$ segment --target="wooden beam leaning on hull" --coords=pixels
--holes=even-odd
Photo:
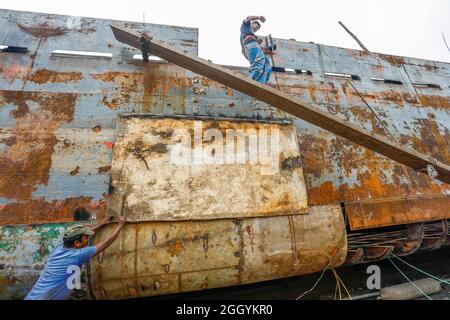
[[[426,173],[450,185],[450,166],[437,160],[432,157],[421,154],[416,151],[396,143],[378,134],[367,131],[352,124],[346,123],[308,103],[304,103],[280,91],[212,63],[206,60],[190,54],[184,53],[156,39],[149,37],[150,50],[152,54],[184,68],[241,92],[299,118],[376,152],[413,169],[418,172]],[[141,50],[140,40],[141,34],[131,29],[110,25],[115,37],[119,41]]]

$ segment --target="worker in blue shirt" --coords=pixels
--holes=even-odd
[[[78,225],[72,226],[66,229],[63,239],[63,243],[54,250],[49,256],[43,272],[31,290],[25,298],[25,300],[66,300],[70,297],[72,290],[77,287],[74,285],[75,281],[79,281],[82,265],[90,260],[93,256],[97,255],[103,251],[114,242],[124,226],[126,222],[125,218],[121,217],[116,228],[103,240],[94,246],[88,246],[90,236],[94,235],[95,231],[108,223],[112,217],[108,216],[102,223],[94,227],[90,228],[84,225]],[[73,279],[75,275],[79,279]]]
[[[243,54],[250,63],[249,71],[251,78],[261,83],[267,83],[270,77],[272,71],[272,67],[268,59],[264,54],[260,44],[263,39],[254,34],[261,28],[260,20],[263,24],[266,20],[264,16],[249,16],[242,23],[240,31],[240,40]]]

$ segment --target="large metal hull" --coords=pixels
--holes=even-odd
[[[115,42],[107,20],[0,10],[1,44],[29,48],[28,54],[0,52],[0,297],[5,298],[22,298],[31,287],[48,255],[61,240],[63,228],[77,221],[103,218],[111,193],[111,169],[118,116],[126,112],[153,114],[258,119],[262,120],[290,118],[286,114],[263,103],[178,67],[164,62],[141,63],[132,57],[140,52]],[[308,70],[313,74],[274,73],[271,80],[282,90],[352,123],[394,139],[445,163],[450,164],[450,65],[446,63],[371,53],[322,45],[277,39],[278,51],[272,58],[278,67]],[[292,119],[296,126],[310,213],[294,219],[307,219],[315,207],[344,208],[352,231],[449,219],[450,187],[427,177],[298,119]],[[269,268],[261,257],[240,271],[229,264],[220,265],[220,259],[208,258],[212,265],[227,269],[207,286],[233,285],[239,282],[236,273],[247,271],[254,274],[240,279],[244,283],[291,275],[318,271],[324,268],[323,248],[307,249],[320,241],[313,237],[314,243],[304,245],[312,260],[310,267],[295,266],[295,259],[288,263],[288,268]],[[213,228],[211,221],[176,222],[179,234],[202,234],[202,230],[222,230],[214,236],[220,238],[222,232],[231,232],[242,241],[246,233],[246,224],[273,219],[280,226],[288,225],[289,217],[242,217],[238,223],[226,220]],[[145,24],[158,39],[166,39],[177,48],[197,54],[197,29]],[[175,263],[172,256],[159,264],[186,265],[180,269],[180,280],[193,271],[193,280],[186,280],[177,290],[201,288],[206,273],[181,258]],[[54,56],[52,50],[94,51],[112,53],[112,59]],[[97,280],[93,282],[110,297],[133,296],[120,282],[114,290],[111,283]],[[293,242],[274,231],[276,243],[263,242],[258,254],[273,256],[270,245],[285,247]],[[360,76],[352,84],[375,111],[376,117],[344,78],[326,73],[343,73]],[[142,231],[157,225],[163,230],[169,222],[142,222]],[[267,266],[267,275],[255,273],[257,263]],[[140,31],[143,23],[117,22]],[[148,289],[142,292],[133,284],[137,295],[161,294]],[[170,268],[168,273],[146,273],[141,276],[174,276]],[[397,84],[376,81],[371,78],[401,81]],[[112,279],[125,274],[117,266]],[[284,253],[272,261],[286,261],[288,254]],[[127,234],[139,226],[134,224],[127,227]],[[128,250],[144,253],[133,244]],[[336,223],[335,236],[343,234]],[[310,236],[323,236],[325,232],[313,232]],[[233,68],[237,72],[247,73],[244,68]],[[307,230],[311,226],[303,225],[298,230]],[[233,244],[226,244],[229,251]]]

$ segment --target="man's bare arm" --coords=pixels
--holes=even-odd
[[[94,255],[97,255],[103,251],[113,243],[116,239],[120,233],[122,229],[126,223],[126,219],[124,217],[120,217],[118,224],[118,225],[108,236],[108,237],[103,240],[99,243],[95,245],[96,249],[96,254]]]
[[[245,23],[246,21],[247,23],[255,20],[258,20],[264,23],[266,20],[264,16],[249,16],[245,19]]]
[[[112,220],[113,216],[109,215],[107,215],[101,223],[94,226],[89,229],[93,231],[94,231],[94,232],[98,230],[105,225],[106,225]]]

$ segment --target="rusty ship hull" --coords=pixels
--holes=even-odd
[[[101,299],[132,298],[229,286],[317,272],[329,267],[381,260],[392,254],[406,255],[447,245],[450,186],[411,169],[243,94],[165,61],[155,61],[145,64],[133,56],[141,52],[116,42],[109,26],[112,22],[141,32],[142,23],[4,10],[0,10],[2,45],[9,46],[0,55],[0,299],[22,299],[41,272],[47,257],[61,241],[65,227],[83,221],[98,220],[121,207],[120,194],[129,187],[141,190],[150,181],[167,180],[174,183],[147,192],[132,203],[129,198],[124,211],[131,221],[117,241],[102,254],[92,260],[86,273],[86,291],[90,297]],[[270,79],[279,90],[311,103],[341,119],[399,142],[446,164],[450,164],[450,64],[413,58],[393,56],[277,38],[277,52],[272,57],[277,69]],[[281,172],[281,179],[258,184],[259,179],[238,180],[222,193],[215,171],[188,176],[198,184],[175,178],[185,171],[178,170],[167,176],[149,176],[140,187],[134,175],[120,179],[123,169],[119,166],[127,148],[121,148],[120,121],[125,116],[135,119],[157,116],[169,121],[169,126],[180,126],[176,117],[201,118],[223,129],[289,120],[295,136],[299,165]],[[145,29],[176,48],[192,54],[198,54],[198,29],[145,23]],[[129,172],[159,168],[163,151],[145,155],[145,161],[131,156]],[[195,201],[174,208],[161,201],[168,195],[179,201],[184,193],[196,195]],[[55,50],[98,52],[109,55],[88,56],[56,54]],[[229,208],[219,201],[227,195],[231,198],[251,200],[231,202],[236,205]],[[165,150],[164,134],[159,133],[155,144]],[[109,227],[99,231],[94,242],[104,237]],[[246,74],[247,69],[229,66],[235,72]],[[228,170],[218,177],[231,177],[235,170]],[[255,197],[268,190],[272,190],[264,197]],[[247,165],[243,170],[247,175],[251,168]],[[242,192],[254,188],[253,195]]]

